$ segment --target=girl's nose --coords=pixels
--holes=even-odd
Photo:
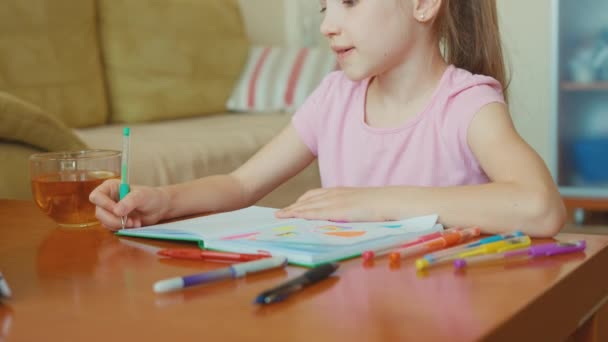
[[[334,14],[332,13],[327,9],[326,10],[325,15],[320,26],[320,32],[326,37],[330,38],[340,33],[340,29]]]

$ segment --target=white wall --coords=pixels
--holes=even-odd
[[[497,0],[507,61],[512,73],[512,82],[510,88],[510,101],[512,115],[518,130],[525,140],[532,145],[546,161],[550,162],[551,151],[550,132],[551,98],[551,44],[552,0]],[[263,44],[298,44],[306,41],[298,27],[303,23],[304,18],[320,18],[318,0],[239,0],[245,12],[246,23],[252,42]],[[314,27],[311,34],[318,34],[318,28]]]
[[[502,36],[505,46],[507,61],[512,73],[512,82],[510,88],[510,100],[511,112],[517,128],[526,141],[549,163],[553,148],[550,134],[552,90],[551,78],[552,72],[552,24],[553,0],[497,0],[501,24]]]
[[[242,11],[247,31],[251,42],[255,44],[268,45],[277,45],[282,44],[286,41],[285,26],[285,7],[284,0],[238,0]]]
[[[244,15],[245,23],[250,39],[254,44],[279,45],[304,46],[318,45],[320,43],[324,43],[319,28],[322,17],[319,12],[320,5],[318,0],[238,0]]]

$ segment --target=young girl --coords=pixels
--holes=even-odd
[[[117,204],[118,181],[107,181],[92,192],[90,199],[97,207],[97,217],[107,227],[115,229],[121,226],[120,217],[128,216],[127,227],[137,227],[188,214],[239,209],[253,204],[318,158],[323,188],[308,191],[294,203],[278,212],[276,217],[355,221],[395,220],[437,212],[444,226],[481,226],[487,234],[519,229],[533,236],[552,236],[559,231],[564,221],[564,208],[559,194],[543,162],[515,131],[504,98],[506,86],[495,0],[321,0],[324,17],[321,29],[336,54],[341,70],[328,75],[300,109],[286,128],[247,162],[231,174],[211,176],[186,183],[163,187],[137,187]]]

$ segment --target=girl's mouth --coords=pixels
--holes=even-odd
[[[344,59],[350,55],[354,52],[354,48],[350,47],[352,48],[348,48],[336,49],[335,52],[336,54],[338,59]]]

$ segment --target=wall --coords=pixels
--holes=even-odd
[[[511,111],[516,127],[525,140],[535,148],[547,163],[551,162],[552,151],[554,147],[551,141],[552,91],[552,22],[553,0],[497,0],[501,23],[501,27],[507,58],[512,74],[512,82],[510,88],[510,99]]]
[[[285,5],[284,0],[239,0],[245,23],[246,28],[250,39],[253,44],[272,45],[282,44],[286,41],[285,26]]]
[[[551,50],[552,0],[497,0],[502,32],[508,64],[512,73],[512,82],[510,88],[511,112],[518,131],[524,138],[549,163],[552,146],[550,139],[551,95]],[[302,18],[319,18],[317,0],[239,0],[245,11],[246,23],[250,31],[250,35],[254,43],[296,44],[305,40],[297,26],[302,22]],[[318,29],[314,28],[313,32],[317,35]],[[303,9],[307,13],[297,13]]]

